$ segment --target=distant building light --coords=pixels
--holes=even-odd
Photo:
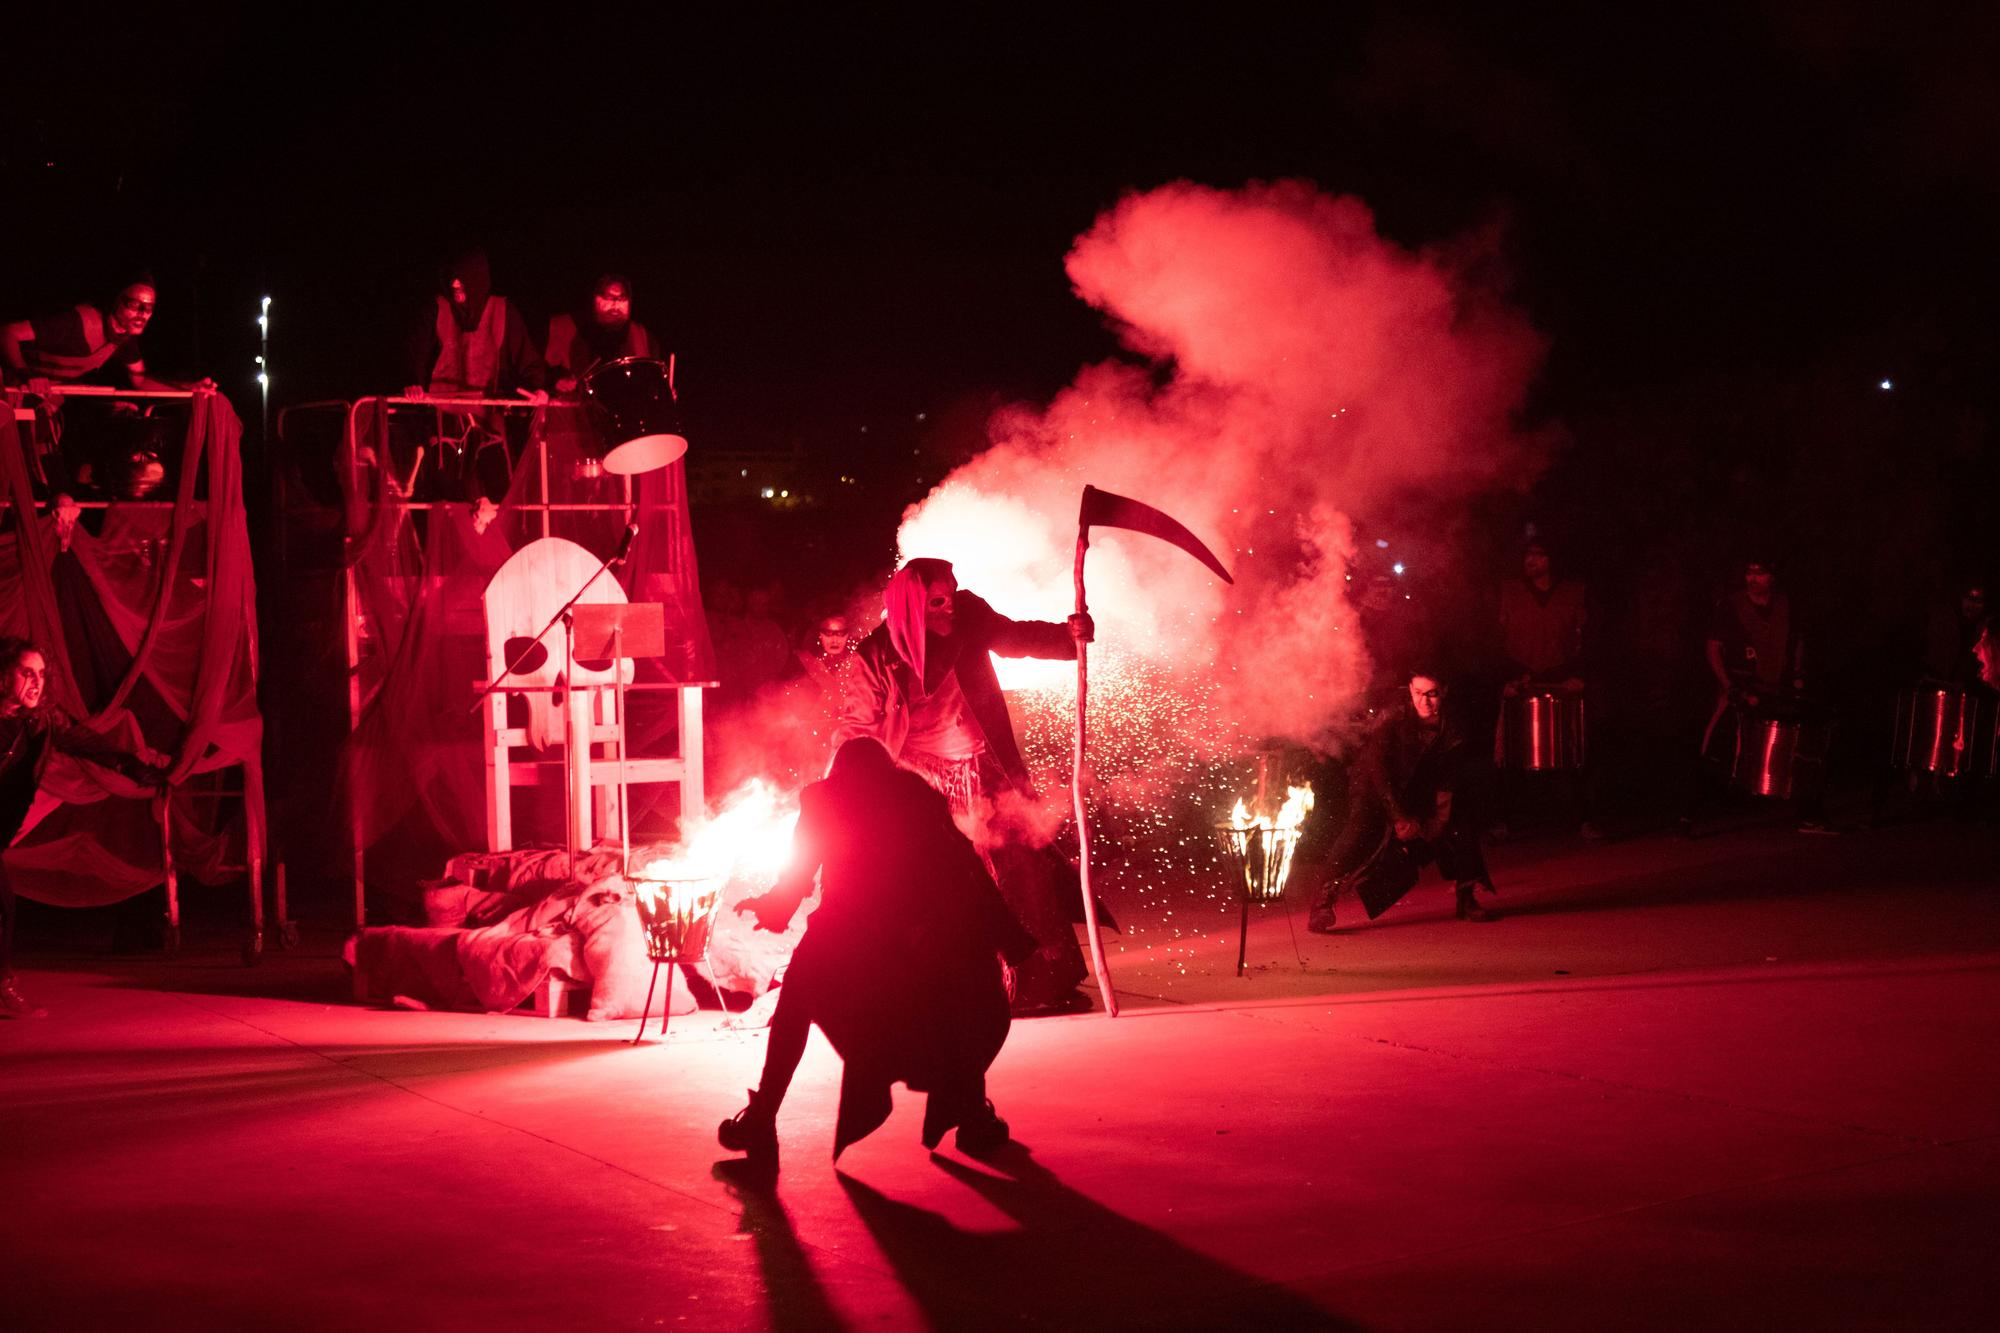
[[[1881,391],[1887,392],[1894,390],[1894,385],[1891,379],[1885,378],[1880,381],[1878,386]]]
[[[764,487],[761,492],[762,497],[768,499],[775,498],[776,493],[773,487]]]
[[[1405,573],[1405,565],[1400,562],[1392,564],[1392,570],[1395,575],[1400,576]]]
[[[1375,546],[1379,549],[1387,549],[1390,543],[1385,539],[1376,539]]]

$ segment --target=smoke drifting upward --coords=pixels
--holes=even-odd
[[[1543,444],[1514,424],[1544,344],[1523,316],[1477,274],[1488,243],[1414,253],[1379,237],[1367,206],[1353,197],[1330,197],[1299,181],[1224,191],[1181,182],[1123,199],[1074,244],[1066,265],[1077,294],[1112,320],[1136,358],[1091,365],[1044,410],[1013,409],[992,423],[993,448],[953,474],[907,514],[898,539],[903,555],[952,559],[960,581],[1010,615],[1053,619],[1068,608],[1078,498],[1085,482],[1153,504],[1182,520],[1230,565],[1238,584],[1227,588],[1185,555],[1151,538],[1101,529],[1092,542],[1088,587],[1101,645],[1158,671],[1216,681],[1214,711],[1247,733],[1326,745],[1348,718],[1369,667],[1345,593],[1352,548],[1349,515],[1374,513],[1415,491],[1433,504],[1532,476]]]

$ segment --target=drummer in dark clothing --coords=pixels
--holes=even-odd
[[[599,363],[628,357],[661,358],[661,346],[647,326],[632,318],[633,295],[631,282],[619,273],[604,273],[595,280],[588,308],[578,313],[561,312],[550,321],[544,359],[560,393],[574,392],[583,378]]]
[[[1747,729],[1763,721],[1803,722],[1805,647],[1787,594],[1778,588],[1773,562],[1756,556],[1744,562],[1741,586],[1716,604],[1705,643],[1705,658],[1718,692],[1702,734],[1698,771],[1688,805],[1680,819],[1682,833],[1693,836],[1696,815],[1713,761],[1727,764]],[[1830,832],[1823,813],[1824,755],[1810,755],[1801,750],[1797,801],[1800,832]]]
[[[1972,685],[1980,681],[1981,671],[1974,651],[1991,607],[1987,586],[1984,580],[1967,580],[1961,584],[1950,604],[1936,606],[1930,617],[1926,633],[1924,671],[1926,680],[1955,685]]]
[[[1434,860],[1441,875],[1455,884],[1457,918],[1477,922],[1497,921],[1498,914],[1477,902],[1477,891],[1494,892],[1479,843],[1475,754],[1462,729],[1448,716],[1439,674],[1428,666],[1409,674],[1405,702],[1379,721],[1350,772],[1348,814],[1338,844],[1326,862],[1337,875],[1315,896],[1307,926],[1320,934],[1334,931],[1336,899],[1352,895],[1373,920],[1415,886],[1422,866]]]
[[[1584,582],[1558,575],[1545,540],[1530,538],[1523,549],[1521,577],[1508,580],[1501,586],[1498,611],[1503,675],[1503,717],[1509,702],[1528,693],[1552,693],[1581,705],[1586,687],[1584,676],[1587,591]],[[1580,831],[1587,839],[1601,837],[1591,818],[1586,769],[1565,771]],[[1502,764],[1502,802],[1506,803],[1505,759],[1496,733],[1496,763]],[[1495,824],[1495,833],[1505,835],[1505,824]]]

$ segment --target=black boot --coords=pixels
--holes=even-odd
[[[1308,930],[1315,933],[1330,934],[1336,930],[1336,912],[1335,903],[1339,888],[1339,880],[1329,882],[1311,901],[1308,914]]]
[[[1476,900],[1476,891],[1479,886],[1475,883],[1460,883],[1456,889],[1456,914],[1458,919],[1475,922],[1489,922],[1496,921],[1501,918],[1498,913],[1482,906]]]
[[[958,1126],[955,1142],[959,1150],[969,1156],[978,1157],[995,1151],[1010,1141],[1010,1131],[1007,1122],[998,1116],[990,1099],[982,1099],[982,1105],[968,1115]]]
[[[717,1137],[721,1146],[730,1151],[744,1153],[751,1165],[772,1171],[778,1168],[778,1145],[775,1130],[775,1106],[769,1105],[759,1092],[751,1091],[745,1108],[735,1116],[719,1124]]]

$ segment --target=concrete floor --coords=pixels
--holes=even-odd
[[[839,1065],[817,1037],[781,1121],[786,1164],[774,1193],[739,1188],[712,1136],[755,1078],[765,1039],[700,1012],[635,1050],[631,1024],[359,1009],[346,1003],[331,932],[247,971],[221,934],[170,960],[117,961],[44,943],[24,960],[24,982],[52,1017],[0,1028],[0,1327],[38,1328],[829,1328],[833,1327],[1990,1328],[2000,1288],[2000,854],[1992,830],[1925,825],[1822,841],[1755,827],[1691,843],[1659,837],[1588,847],[1555,837],[1501,849],[1495,864],[1510,919],[1488,926],[1453,922],[1443,887],[1423,889],[1378,923],[1319,938],[1270,908],[1252,924],[1250,976],[1234,977],[1234,916],[1216,905],[1166,948],[1164,922],[1139,922],[1112,964],[1127,1012],[1017,1023],[991,1086],[1023,1147],[989,1164],[920,1149],[916,1099],[834,1168],[827,1159]]]

